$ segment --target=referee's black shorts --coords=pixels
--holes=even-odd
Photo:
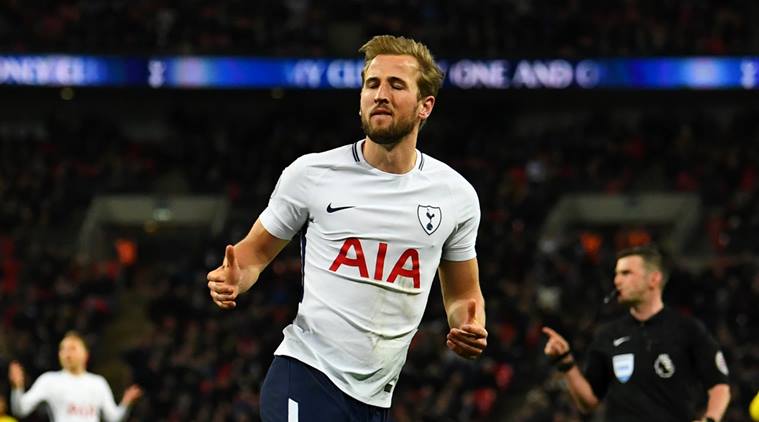
[[[271,366],[262,385],[260,403],[262,422],[390,422],[389,409],[368,405],[349,396],[336,387],[323,373],[293,358],[285,356],[275,356]]]

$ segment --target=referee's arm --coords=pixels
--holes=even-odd
[[[709,386],[707,391],[708,399],[706,410],[701,421],[721,421],[728,406],[731,397],[729,384],[728,367],[719,345],[707,330],[704,324],[694,319],[685,327],[689,336],[689,349],[695,362],[697,374],[704,386]]]
[[[557,366],[564,375],[572,398],[579,410],[584,413],[590,413],[596,409],[599,405],[600,401],[594,392],[589,382],[577,366],[571,353],[568,342],[559,334],[554,330],[548,327],[543,327],[542,332],[549,337],[543,352],[551,358],[558,359]]]
[[[730,389],[728,384],[717,384],[708,389],[708,400],[705,418],[710,418],[715,421],[721,421],[726,410],[730,400]],[[710,419],[702,419],[706,421]]]

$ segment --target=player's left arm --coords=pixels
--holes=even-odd
[[[487,338],[488,334],[485,328],[486,319],[484,299],[480,287],[478,266],[476,257],[465,261],[450,261],[442,260],[439,266],[439,272],[443,301],[447,316],[450,329],[447,338],[447,346],[456,353],[463,357],[471,359],[479,357],[487,346]]]
[[[105,420],[109,422],[118,422],[126,420],[129,412],[129,407],[133,401],[137,399],[143,392],[137,387],[133,385],[128,388],[124,394],[124,398],[118,406],[116,403],[111,389],[104,377],[99,380],[100,386],[101,404],[100,406],[103,418]]]

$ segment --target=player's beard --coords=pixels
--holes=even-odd
[[[396,144],[413,131],[417,123],[413,117],[405,118],[399,117],[397,121],[392,122],[389,126],[381,128],[372,125],[370,120],[372,116],[366,116],[362,114],[361,118],[362,128],[367,137],[377,144],[386,145]]]

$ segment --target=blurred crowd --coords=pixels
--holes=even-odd
[[[639,0],[609,3],[586,0],[558,0],[535,2],[524,0],[447,0],[317,1],[307,0],[261,1],[228,0],[224,1],[122,0],[37,0],[31,1],[1,0],[0,8],[0,52],[44,52],[59,51],[96,53],[229,54],[280,56],[317,56],[352,55],[369,36],[384,33],[409,35],[424,41],[441,57],[567,56],[748,54],[759,49],[759,31],[753,24],[759,16],[759,5],[749,0],[666,0],[654,2]]]
[[[312,106],[301,92],[264,107],[210,112],[193,111],[191,102],[140,124],[117,113],[54,114],[36,121],[0,123],[0,364],[19,358],[33,377],[58,366],[56,351],[62,333],[72,328],[86,334],[96,365],[110,324],[124,311],[119,295],[140,298],[148,325],[118,357],[147,392],[132,412],[132,420],[205,421],[257,421],[259,387],[285,325],[293,318],[300,293],[300,260],[296,246],[285,250],[232,312],[217,310],[208,296],[204,274],[221,262],[224,244],[241,238],[264,207],[282,168],[301,154],[353,142],[361,137],[357,120],[335,118],[334,109],[353,110],[353,96],[344,104]],[[550,325],[568,336],[580,358],[598,323],[624,310],[600,304],[610,288],[615,250],[630,244],[661,240],[669,229],[653,225],[570,228],[549,243],[539,237],[547,215],[562,195],[577,192],[632,194],[651,191],[692,193],[700,199],[704,211],[685,248],[672,257],[673,272],[664,300],[678,310],[700,317],[723,346],[732,375],[733,403],[727,420],[744,420],[748,401],[759,387],[759,346],[751,329],[759,319],[759,246],[751,240],[759,237],[759,151],[753,142],[759,135],[756,111],[737,108],[658,108],[594,111],[514,112],[506,119],[498,107],[477,107],[460,99],[437,111],[421,133],[419,149],[450,164],[468,179],[479,192],[483,215],[478,242],[482,286],[487,303],[489,347],[480,362],[463,361],[445,349],[447,326],[440,298],[435,287],[394,396],[393,416],[396,421],[582,421],[542,352],[541,325]],[[109,259],[93,260],[77,252],[75,238],[88,204],[97,194],[129,192],[159,194],[209,193],[226,196],[234,208],[224,231],[197,244],[165,245],[177,249],[180,257],[169,261],[150,259],[136,236],[137,260],[123,261],[115,251]],[[1,377],[0,394],[8,394],[7,379]],[[695,266],[687,257],[700,257]]]

